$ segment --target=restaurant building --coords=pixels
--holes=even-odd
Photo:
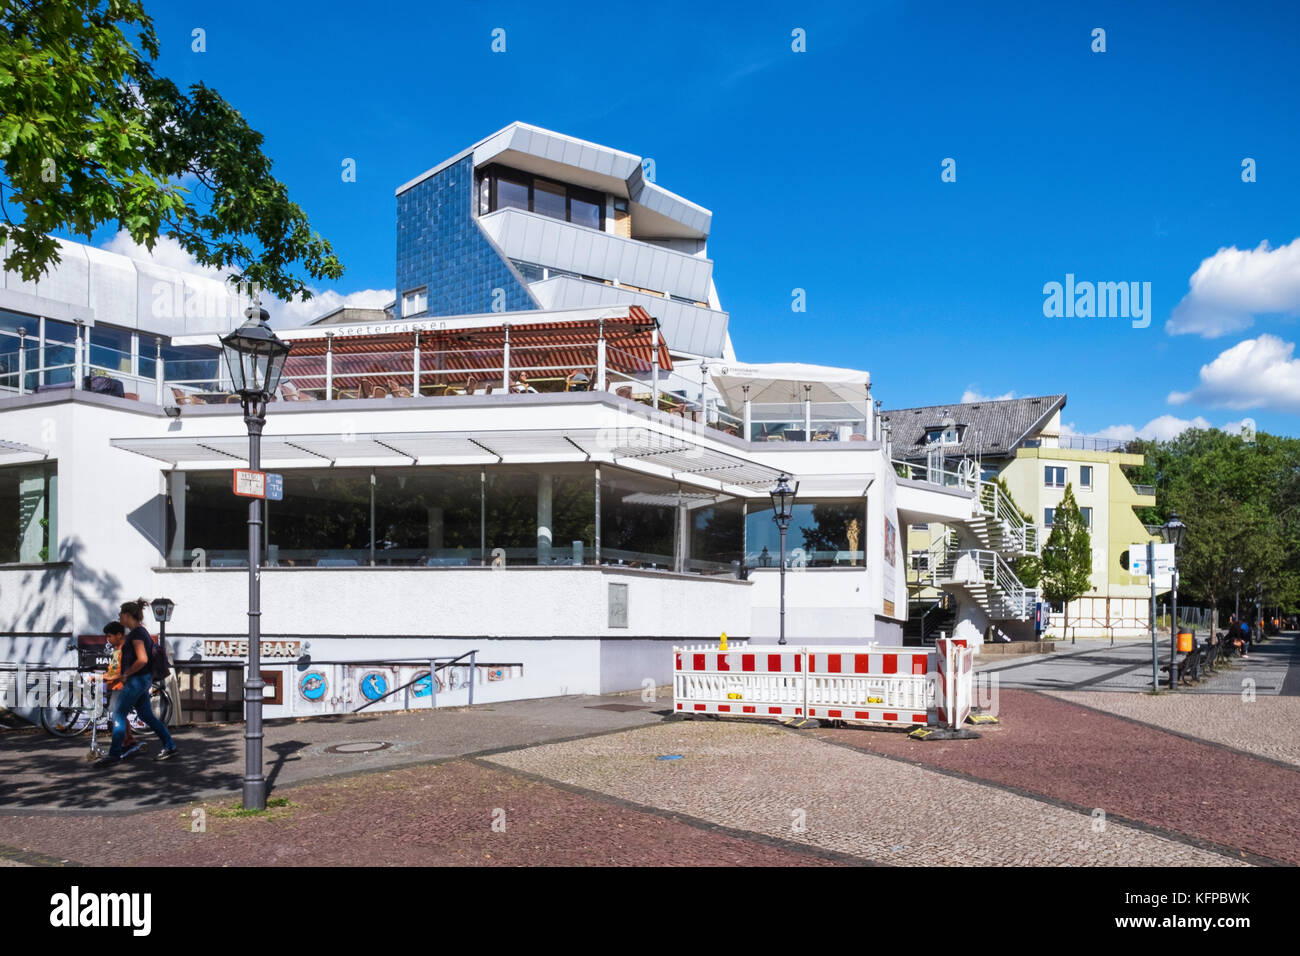
[[[479,146],[399,190],[398,303],[392,309],[336,314],[307,327],[277,330],[293,347],[264,429],[262,469],[282,477],[282,497],[267,502],[261,622],[269,717],[383,708],[631,690],[669,681],[672,645],[731,640],[777,641],[782,556],[769,493],[783,474],[799,487],[785,552],[786,634],[790,643],[900,644],[908,606],[901,526],[914,521],[966,522],[985,507],[975,484],[899,476],[864,371],[799,365],[738,364],[704,253],[709,213],[639,178],[640,163],[569,150],[567,138],[529,131],[530,154],[514,130],[497,153]],[[75,639],[98,634],[125,599],[166,595],[177,603],[167,636],[178,663],[197,672],[210,718],[222,693],[238,717],[237,671],[247,630],[247,500],[232,493],[232,470],[247,463],[245,424],[215,346],[246,304],[221,284],[66,242],[63,262],[37,284],[4,273],[0,297],[0,522],[0,662],[71,664]],[[465,274],[428,258],[449,241],[446,229],[476,230],[484,243],[460,242]],[[515,247],[516,218],[526,237],[537,216],[562,225],[561,241]],[[580,228],[621,243],[571,274],[582,239]],[[508,169],[533,173],[527,211],[509,187]],[[447,663],[435,680],[405,686],[434,660]],[[522,280],[494,310],[504,269]],[[562,222],[551,185],[568,182]],[[400,198],[441,183],[438,199]]]

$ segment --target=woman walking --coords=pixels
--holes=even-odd
[[[122,603],[119,620],[126,632],[121,649],[121,676],[123,687],[113,711],[112,743],[108,754],[98,762],[103,764],[114,763],[137,752],[144,744],[137,744],[130,750],[124,750],[123,744],[127,726],[127,716],[134,708],[139,718],[162,740],[163,748],[154,758],[164,760],[174,755],[176,750],[174,743],[164,724],[153,714],[149,698],[152,682],[150,662],[153,651],[153,639],[142,625],[145,599]]]

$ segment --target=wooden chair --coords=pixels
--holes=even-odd
[[[388,397],[389,393],[388,388],[381,384],[376,384],[371,386],[370,393],[368,397],[374,399],[378,399]]]
[[[171,390],[175,404],[179,406],[194,405],[201,403],[193,395],[182,390],[172,385]]]
[[[406,386],[402,386],[398,385],[393,387],[390,394],[394,397],[406,398],[413,397],[412,392],[410,388]]]
[[[336,398],[340,400],[353,399],[357,399],[361,398],[361,393],[360,388],[346,388],[337,390]]]
[[[301,391],[291,382],[286,381],[281,383],[280,388],[281,394],[284,399],[288,401],[311,401],[315,400],[314,396],[305,394]]]
[[[632,386],[629,385],[625,386],[620,386],[615,389],[615,393],[620,397],[626,399],[632,399],[633,395],[633,390]]]

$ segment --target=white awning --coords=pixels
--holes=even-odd
[[[43,458],[49,458],[48,450],[29,445],[24,443],[0,438],[0,456],[34,455]]]
[[[654,473],[744,496],[765,495],[781,471],[705,445],[688,434],[662,433],[646,427],[610,429],[520,430],[424,432],[387,432],[263,435],[261,449],[263,468],[274,462],[292,466],[345,466],[350,463],[385,466],[534,463],[587,461],[606,462]],[[246,435],[178,437],[174,436],[110,439],[112,447],[166,463],[173,467],[207,467],[221,463],[234,467],[247,461],[248,439]]]
[[[816,403],[850,403],[866,406],[871,376],[866,371],[797,363],[776,363],[749,365],[714,363],[709,367],[712,379],[724,398],[729,409],[738,410],[747,398],[751,403],[801,403],[807,398]]]

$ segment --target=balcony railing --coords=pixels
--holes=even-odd
[[[1135,484],[1132,487],[1137,495],[1144,496],[1155,497],[1157,493],[1157,489],[1155,485]]]

